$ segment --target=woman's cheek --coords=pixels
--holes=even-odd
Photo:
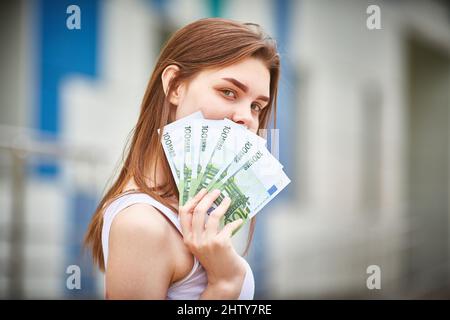
[[[203,113],[204,114],[205,118],[215,120],[221,120],[229,116],[229,115],[219,110],[211,110],[211,108],[209,107],[204,110]]]
[[[217,99],[212,99],[210,100],[204,104],[202,110],[205,117],[211,119],[215,119],[219,120],[230,116],[230,111],[233,110],[225,105],[224,104],[224,103]]]

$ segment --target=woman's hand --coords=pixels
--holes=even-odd
[[[243,222],[241,218],[224,226],[222,230],[218,230],[220,220],[227,210],[231,202],[229,198],[225,197],[219,206],[211,212],[205,224],[207,212],[221,192],[218,189],[208,193],[203,188],[195,197],[191,199],[183,206],[179,208],[180,220],[183,232],[184,242],[188,248],[196,257],[202,265],[206,272],[208,277],[208,286],[226,291],[229,295],[238,298],[245,275],[246,269],[245,264],[235,250],[231,242],[231,236],[234,230],[238,229]]]

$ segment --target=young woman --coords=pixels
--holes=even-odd
[[[266,127],[272,112],[275,126],[276,97],[280,68],[280,62],[275,41],[269,37],[255,24],[247,24],[225,19],[209,18],[196,21],[175,32],[162,49],[144,96],[139,116],[125,162],[117,179],[102,199],[93,216],[85,238],[86,245],[92,249],[94,261],[105,274],[105,298],[117,299],[253,299],[254,281],[252,271],[247,262],[234,249],[230,240],[232,232],[240,226],[240,221],[235,221],[219,229],[219,219],[226,211],[230,203],[229,199],[223,201],[210,215],[205,223],[207,211],[219,194],[216,190],[209,193],[203,190],[182,207],[178,207],[178,191],[162,148],[158,130],[171,122],[201,110],[206,119],[220,119],[227,118],[255,132]],[[246,252],[252,239],[255,222],[254,217],[251,222]]]

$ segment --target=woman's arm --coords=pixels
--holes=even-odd
[[[135,204],[120,212],[115,218],[111,227],[109,239],[109,252],[105,279],[106,283],[106,295],[108,299],[165,299],[175,268],[173,256],[173,247],[167,237],[170,227],[163,216],[152,206],[145,204]]]
[[[220,190],[215,190],[208,194],[204,188],[193,198],[188,201],[184,206],[180,207],[179,214],[184,237],[184,242],[192,253],[196,256],[206,271],[208,278],[208,286],[202,294],[200,299],[238,299],[245,277],[246,269],[241,257],[235,251],[231,241],[231,234],[242,224],[243,220],[239,219],[227,224],[219,231],[220,220],[226,212],[231,202],[231,198],[225,197],[219,206],[210,213],[207,222],[205,222],[208,210],[212,205],[215,200],[220,194]]]
[[[200,297],[200,300],[234,300],[238,298],[241,290],[242,282],[238,279],[234,282],[225,283],[209,284],[208,285]]]

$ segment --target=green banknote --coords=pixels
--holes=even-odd
[[[271,159],[267,150],[262,149],[257,151],[250,157],[234,172],[221,181],[216,182],[212,189],[217,189],[221,190],[221,194],[215,202],[215,207],[221,203],[226,195],[231,199],[231,203],[222,220],[222,226],[237,219],[241,218],[245,221],[251,218],[255,215],[273,198],[290,183],[290,180],[283,171],[281,166],[278,162]]]
[[[233,173],[253,154],[258,150],[266,150],[266,140],[241,126],[225,118],[225,123],[235,127],[234,134],[238,136],[238,139],[230,139],[231,142],[235,142],[235,145],[229,142],[229,147],[232,151],[227,154],[222,167],[211,180],[206,187],[210,191],[218,181],[222,181],[224,178]],[[269,152],[264,160],[278,162]]]
[[[210,152],[210,154],[206,154],[208,159],[198,175],[196,182],[196,189],[193,194],[195,194],[203,188],[207,188],[211,182],[215,180],[215,177],[220,175],[233,160],[233,159],[245,143],[242,133],[243,127],[236,124],[230,120],[225,119],[220,122],[222,126],[217,128],[219,135],[218,139],[215,141],[214,146]]]
[[[219,189],[221,193],[208,212],[220,205],[226,195],[231,199],[231,203],[221,222],[221,226],[240,218],[247,221],[256,214],[283,189],[291,182],[284,172],[282,164],[271,154],[266,145],[266,140],[252,132],[243,126],[228,119],[216,120],[204,119],[200,111],[165,126],[161,135],[161,142],[180,194],[179,204],[183,205],[203,188],[208,190]]]
[[[206,166],[220,136],[221,130],[223,126],[223,122],[219,120],[198,119],[194,121],[194,146],[195,150],[194,153],[193,168],[198,168],[192,171],[191,183],[189,193],[189,198],[192,198],[197,192],[200,178],[205,170]]]
[[[188,199],[189,192],[191,183],[191,179],[193,168],[193,156],[194,152],[193,127],[194,127],[193,122],[188,122],[182,126],[184,147],[183,150],[183,169],[180,173],[180,181],[179,185],[180,195],[179,201],[180,205],[184,205]]]
[[[214,142],[213,147],[210,154],[207,156],[207,160],[197,177],[195,194],[203,188],[207,187],[209,183],[213,178],[219,171],[224,164],[224,160],[226,156],[226,154],[230,154],[232,152],[227,147],[229,140],[233,137],[232,133],[233,129],[229,124],[223,124],[218,128],[218,139]]]
[[[194,119],[200,119],[204,117],[200,111],[192,114],[179,120],[166,125],[163,129],[161,137],[161,142],[173,176],[180,192],[181,192],[179,184],[180,183],[181,171],[183,167],[184,161],[184,137],[182,133],[184,124],[188,123]],[[160,130],[157,131],[160,133]]]

